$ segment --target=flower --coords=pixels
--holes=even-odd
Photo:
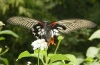
[[[33,42],[32,42],[31,46],[32,44],[33,50],[39,49],[38,48],[42,50],[43,50],[48,47],[47,45],[47,41],[46,43],[45,39],[39,39],[37,40]]]

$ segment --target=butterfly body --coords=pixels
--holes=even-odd
[[[47,44],[50,44],[52,40],[52,44],[56,44],[54,42],[54,38],[53,40],[54,36],[58,36],[59,35],[59,31],[58,31],[56,26],[55,25],[57,24],[53,24],[56,22],[50,23],[47,21],[43,21],[45,22],[40,22],[36,25],[33,26],[34,31],[31,32],[36,36],[34,37],[36,37],[40,39],[44,39],[48,42],[50,42]]]
[[[81,19],[71,19],[58,21],[50,23],[47,21],[41,22],[37,20],[25,17],[12,17],[8,19],[7,22],[14,25],[17,25],[30,29],[34,35],[38,40],[38,38],[41,39],[41,38],[45,39],[48,43],[49,46],[51,42],[53,44],[55,45],[54,40],[54,36],[58,36],[59,34],[59,32],[66,33],[68,34],[69,33],[75,30],[83,28],[91,28],[96,26],[97,25],[92,22],[87,20]]]

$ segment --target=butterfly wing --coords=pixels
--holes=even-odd
[[[37,20],[25,17],[12,17],[8,19],[7,22],[14,25],[18,25],[22,27],[29,28],[27,29],[32,29],[34,25],[38,24],[40,22],[38,21]]]
[[[13,25],[18,25],[25,28],[30,29],[36,38],[39,38],[40,36],[41,35],[37,33],[40,32],[43,27],[43,24],[45,24],[37,20],[25,17],[19,17],[15,16],[17,17],[12,17],[7,20],[7,22]]]
[[[77,19],[70,19],[68,20],[62,20],[57,22],[56,21],[57,25],[60,25],[55,27],[61,32],[64,33],[69,33],[75,30],[85,28],[91,28],[96,26],[97,25],[92,22],[87,20]]]

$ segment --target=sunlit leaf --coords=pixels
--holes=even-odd
[[[50,65],[74,65],[72,64],[65,64],[61,62],[55,62]]]
[[[51,62],[51,63],[58,60],[68,60],[70,59],[66,58],[66,56],[61,54],[49,54],[48,57],[50,58]]]
[[[0,37],[0,40],[5,40],[5,38],[4,37]]]
[[[2,34],[6,34],[13,35],[15,37],[20,37],[18,35],[13,32],[9,30],[3,30],[5,31],[0,31],[0,36]]]
[[[6,50],[1,53],[0,54],[0,55],[4,55],[9,49],[6,45],[5,48],[6,46]]]
[[[99,50],[99,48],[95,47],[89,47],[86,53],[86,56],[89,57],[93,58],[98,54]]]
[[[21,6],[19,8],[19,13],[22,14],[25,12],[25,8]]]
[[[41,53],[40,52],[38,57],[38,53],[34,53],[36,54],[31,54],[32,57],[34,57],[38,58],[43,61],[43,59],[44,55]]]
[[[2,50],[2,49],[1,47],[0,50],[0,54]]]
[[[65,55],[69,60],[70,61],[76,64],[76,57],[74,55],[70,54],[67,54]]]
[[[36,49],[35,51],[34,49],[34,54],[41,53],[44,55],[48,54],[47,53],[45,50],[40,50]]]
[[[3,8],[3,13],[4,15],[9,8],[7,4],[5,4],[5,6]]]
[[[39,55],[39,59],[43,60],[43,57],[48,53],[46,51],[37,49],[38,50],[34,50],[34,54],[32,54],[32,56],[38,58],[38,53]]]
[[[93,58],[89,57],[88,58],[87,57],[85,61],[88,62],[92,63],[94,60]]]
[[[32,55],[27,51],[22,52],[20,55],[19,55],[17,60],[18,60],[24,57],[30,57]]]
[[[37,0],[36,3],[37,6],[43,6],[44,5],[43,1],[39,0]]]
[[[75,56],[74,56],[70,54],[64,54],[66,55],[60,54],[49,54],[48,57],[49,57],[51,61],[49,62],[51,63],[58,60],[66,60],[76,63],[76,59]]]
[[[90,64],[86,64],[89,65],[100,65],[100,63],[98,62],[94,62]]]
[[[100,39],[100,30],[98,30],[92,34],[89,39],[90,40],[97,39],[95,38]]]
[[[77,65],[79,65],[83,62],[84,62],[85,59],[81,58],[83,57],[78,57],[80,58],[77,58]]]
[[[1,60],[6,64],[4,65],[9,65],[9,63],[7,59],[5,58],[1,58],[0,56],[0,60]]]
[[[17,7],[19,6],[21,5],[19,4],[24,5],[24,0],[15,0],[16,2],[15,6]]]

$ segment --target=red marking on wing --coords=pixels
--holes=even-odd
[[[50,42],[49,40],[47,44],[48,44],[49,47],[51,45],[49,44],[56,45],[54,42],[54,37],[51,37]]]
[[[52,27],[54,27],[57,23],[58,22],[54,22],[49,25]]]
[[[40,23],[43,27],[44,25],[44,23],[43,22],[39,22],[39,25]]]

